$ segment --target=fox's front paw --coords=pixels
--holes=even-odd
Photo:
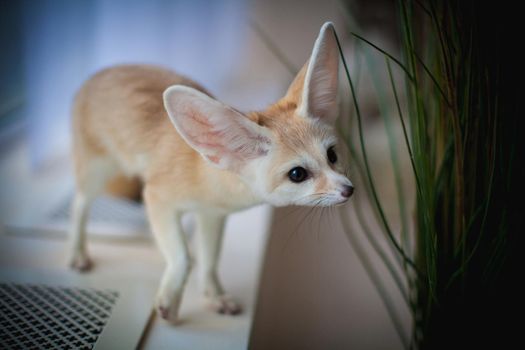
[[[212,297],[207,297],[206,300],[208,307],[219,314],[236,315],[240,314],[242,311],[241,305],[230,296],[225,294]]]
[[[92,269],[93,265],[92,261],[86,253],[76,253],[76,254],[69,258],[69,266],[73,269],[77,271],[82,273],[87,272]]]
[[[160,292],[157,297],[155,305],[156,305],[156,310],[158,315],[163,319],[173,324],[177,324],[181,322],[178,317],[179,309],[181,301],[181,295],[173,297],[163,296]]]

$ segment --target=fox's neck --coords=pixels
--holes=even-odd
[[[263,203],[263,199],[257,194],[241,179],[237,175],[231,174],[235,179],[233,183],[228,183],[229,189],[226,193],[228,193],[228,200],[232,207],[233,211],[242,210]]]
[[[265,201],[252,188],[254,184],[249,184],[237,174],[227,171],[220,170],[208,165],[210,178],[209,176],[206,187],[208,187],[208,193],[205,204],[209,204],[227,212],[232,212],[242,210],[262,203]]]

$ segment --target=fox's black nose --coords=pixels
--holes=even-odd
[[[354,187],[349,185],[344,185],[343,187],[343,191],[341,193],[342,196],[346,198],[348,198],[352,195],[354,191]]]

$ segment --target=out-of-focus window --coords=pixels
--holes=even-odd
[[[9,1],[0,0],[2,8],[0,12],[1,20],[1,112],[23,102],[23,114],[27,121],[31,157],[34,164],[40,164],[56,154],[68,154],[70,136],[69,127],[71,103],[75,93],[83,82],[93,73],[110,65],[126,63],[146,63],[160,65],[170,68],[201,82],[212,91],[219,89],[231,70],[235,69],[239,59],[239,44],[246,33],[240,29],[247,20],[246,11],[248,1],[238,0],[215,1],[207,0],[105,0],[73,1],[69,0]]]
[[[20,2],[14,1],[1,0],[0,3],[0,100],[0,130],[7,127],[20,118],[21,114],[19,111],[24,101],[24,80],[23,75],[22,42]]]

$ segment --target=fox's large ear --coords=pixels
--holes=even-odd
[[[168,88],[163,94],[164,104],[171,121],[184,140],[207,160],[221,169],[238,170],[249,160],[263,156],[268,153],[271,143],[271,135],[265,129],[233,109],[195,89],[180,85],[175,85]]]
[[[339,53],[335,36],[334,25],[330,22],[326,22],[322,27],[316,41],[310,58],[289,88],[287,95],[295,96],[295,100],[299,100],[298,113],[306,117],[319,118],[332,124],[335,120],[337,115],[337,98],[339,63]]]

